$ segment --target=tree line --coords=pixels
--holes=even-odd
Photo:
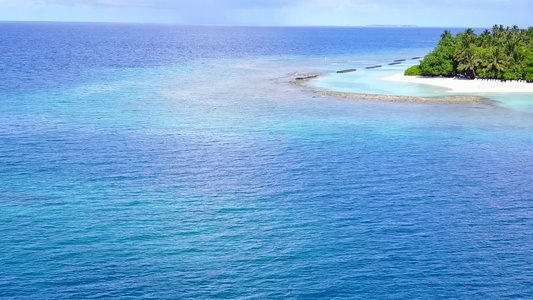
[[[405,75],[412,76],[441,76],[450,77],[459,76],[469,78],[478,78],[533,81],[533,27],[526,29],[520,29],[516,26],[506,27],[495,25],[491,31],[486,30],[478,36],[471,28],[455,36],[447,29],[441,36],[438,46],[421,61],[420,65],[414,66],[405,71]]]

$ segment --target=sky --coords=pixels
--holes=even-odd
[[[506,26],[517,25],[521,27],[533,27],[533,0],[0,0],[0,21],[63,21],[86,22],[123,22],[146,23],[199,24],[240,25],[265,26],[354,26],[377,25],[409,25],[439,27],[490,27],[495,24],[502,24]]]

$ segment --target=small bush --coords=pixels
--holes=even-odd
[[[533,81],[533,66],[529,66],[525,68],[524,67],[523,74],[523,79],[527,80],[528,81]]]
[[[418,65],[416,65],[409,68],[405,71],[404,75],[409,76],[421,76],[422,74]]]
[[[522,75],[520,71],[514,68],[504,71],[506,72],[503,74],[503,78],[506,80],[517,80],[521,79]]]

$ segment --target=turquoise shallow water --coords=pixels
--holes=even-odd
[[[20,75],[17,88],[4,84],[0,98],[0,197],[0,297],[6,299],[155,298],[162,299],[306,298],[399,299],[527,299],[533,296],[532,228],[533,115],[527,110],[492,103],[476,105],[427,104],[356,101],[320,97],[287,83],[296,72],[334,69],[339,65],[406,54],[415,56],[426,49],[424,41],[415,49],[395,49],[396,39],[382,31],[382,44],[336,55],[318,47],[306,55],[295,56],[290,50],[270,49],[270,55],[211,57],[146,65],[87,66],[70,81]],[[369,32],[330,31],[338,33],[340,41]],[[154,44],[161,38],[161,28],[151,28]],[[285,29],[271,35],[292,36]],[[248,36],[265,35],[250,28]],[[192,34],[220,34],[188,31]],[[418,37],[419,32],[403,34]]]
[[[422,56],[426,54],[425,49],[421,49],[417,51],[409,53],[397,53],[385,55],[376,55],[368,57],[361,56],[348,60],[340,60],[326,65],[322,70],[325,76],[312,81],[309,85],[314,88],[323,90],[369,94],[435,97],[452,95],[444,88],[418,84],[404,83],[385,81],[380,79],[392,75],[402,73],[409,67],[418,63],[420,61],[412,58],[414,53],[422,54],[413,57]],[[533,112],[533,94],[512,94],[493,93],[489,94],[477,94],[504,107],[530,112]],[[344,74],[337,74],[336,71],[350,68],[357,68],[356,72]],[[388,65],[396,59],[408,59],[398,65]],[[382,65],[383,67],[375,69],[364,69],[368,66],[373,66],[376,65]]]
[[[409,67],[417,63],[418,60],[409,59],[408,54],[394,54],[388,55],[372,56],[372,60],[354,60],[348,63],[331,64],[325,71],[325,76],[312,81],[309,85],[315,88],[323,90],[346,92],[369,94],[412,96],[426,96],[435,97],[445,95],[449,95],[445,89],[424,85],[386,81],[381,79],[394,74],[402,73]],[[398,65],[389,66],[388,64],[398,57],[407,57],[409,60]],[[349,68],[350,65],[356,65],[357,71],[352,73],[337,74],[336,71]],[[365,69],[366,66],[372,66],[381,64],[384,66],[376,69]],[[419,53],[425,54],[422,50]]]

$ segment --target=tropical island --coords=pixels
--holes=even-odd
[[[520,29],[516,26],[512,27],[494,26],[491,31],[486,30],[478,36],[471,28],[454,36],[449,30],[444,31],[436,48],[420,60],[420,64],[408,68],[405,72],[382,77],[381,80],[428,85],[438,87],[451,95],[431,97],[370,94],[312,89],[315,93],[325,96],[329,96],[367,100],[399,101],[406,102],[433,102],[476,103],[483,102],[483,95],[493,93],[509,93],[533,94],[533,27],[526,29]],[[296,78],[293,83],[304,87],[309,81],[322,76],[322,74],[310,74]],[[408,59],[395,60],[391,65],[400,64]],[[347,69],[336,73],[353,72],[357,69]],[[382,67],[382,64],[364,68],[369,69]]]
[[[454,36],[450,31],[445,31],[441,36],[438,46],[423,59],[420,63],[406,70],[404,74],[408,76],[453,77],[459,77],[473,79],[489,79],[533,81],[533,27],[526,29],[520,29],[516,26],[507,28],[495,25],[491,31],[487,30],[477,36],[471,28]]]

